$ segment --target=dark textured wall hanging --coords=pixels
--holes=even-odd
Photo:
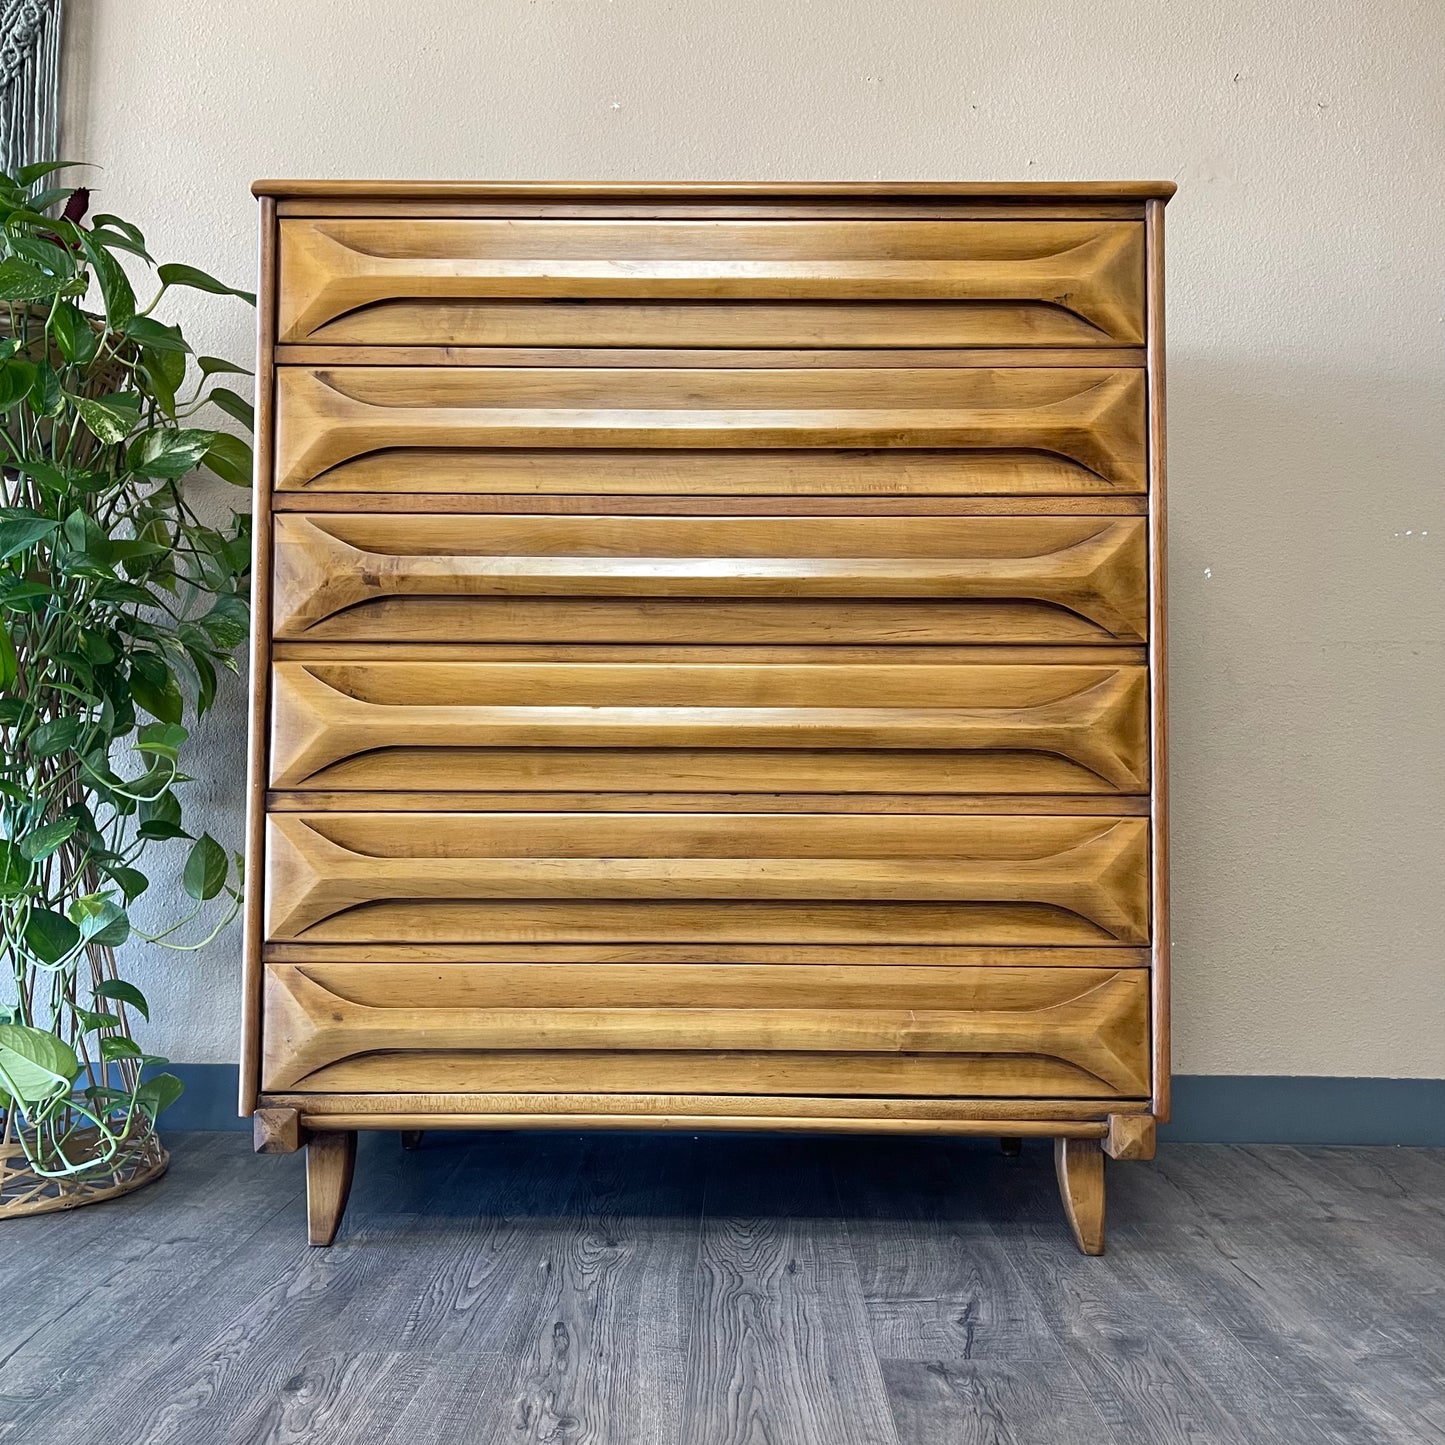
[[[0,0],[0,170],[11,174],[24,165],[55,158],[58,147],[60,66],[63,0]]]

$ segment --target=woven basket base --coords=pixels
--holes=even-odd
[[[0,1147],[0,1220],[69,1209],[117,1198],[153,1182],[166,1172],[170,1157],[154,1133],[149,1131],[124,1146],[114,1160],[92,1173],[53,1178],[36,1175],[31,1169],[18,1142],[10,1141]]]

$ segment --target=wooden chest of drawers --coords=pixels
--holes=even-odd
[[[358,1128],[765,1128],[1053,1136],[1065,1206],[1081,1248],[1103,1248],[1103,1157],[1147,1157],[1168,1097],[1163,691],[1162,213],[1171,185],[528,185],[260,182],[262,274],[243,1108],[268,1151],[307,1146],[312,1242],[329,1243],[345,1204]]]

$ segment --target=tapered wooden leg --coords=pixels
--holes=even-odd
[[[999,1138],[999,1144],[1001,1152],[1005,1157],[1014,1158],[1021,1156],[1023,1142],[1021,1137],[1013,1136],[1004,1136]]]
[[[308,1243],[313,1246],[329,1246],[334,1240],[346,1206],[353,1177],[357,1140],[356,1131],[323,1131],[312,1134],[307,1145],[307,1179]]]
[[[414,1151],[420,1149],[425,1131],[417,1130],[410,1131],[401,1131],[401,1147],[407,1151]]]
[[[1055,1162],[1061,1196],[1067,1218],[1080,1250],[1086,1255],[1099,1255],[1104,1252],[1105,1222],[1104,1155],[1098,1140],[1061,1137],[1055,1141]]]

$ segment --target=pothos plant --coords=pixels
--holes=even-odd
[[[246,369],[216,357],[194,355],[178,328],[157,314],[175,287],[255,300],[188,265],[155,265],[139,228],[112,214],[88,216],[88,191],[48,184],[64,163],[34,165],[0,178],[0,774],[0,1097],[7,1146],[22,1145],[29,1171],[44,1179],[106,1170],[180,1092],[181,1084],[133,1041],[128,1011],[150,1017],[142,990],[116,973],[113,951],[133,934],[165,947],[199,948],[229,922],[239,908],[242,862],[208,834],[188,834],[181,799],[189,724],[208,710],[248,628],[249,519],[232,511],[222,523],[199,512],[186,480],[199,468],[239,488],[250,483],[251,450],[219,414],[249,430],[253,412],[243,397],[215,380]],[[168,854],[194,907],[143,935],[129,913]],[[150,282],[138,301],[132,273]]]

